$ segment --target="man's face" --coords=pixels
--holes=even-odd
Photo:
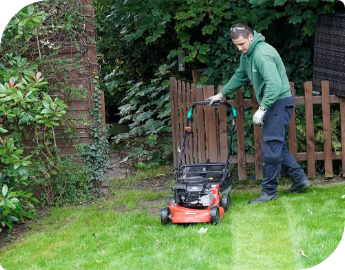
[[[248,38],[241,37],[235,40],[234,39],[232,40],[234,44],[235,44],[239,51],[243,53],[247,53],[249,49],[250,43],[251,43],[253,39],[253,35],[251,33],[248,37]]]

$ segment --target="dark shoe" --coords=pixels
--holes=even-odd
[[[269,195],[265,193],[261,193],[258,198],[249,201],[249,204],[258,203],[268,202],[268,201],[277,199],[278,197],[278,195],[277,194],[271,195]]]
[[[312,186],[312,184],[309,180],[305,180],[301,182],[300,182],[296,184],[297,183],[293,183],[291,187],[287,190],[284,190],[284,193],[291,193],[300,192],[304,191]]]

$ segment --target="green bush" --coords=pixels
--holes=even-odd
[[[8,188],[7,184],[3,184],[2,187],[0,197],[0,233],[5,226],[11,229],[14,222],[18,222],[19,220],[24,221],[24,218],[28,218],[30,219],[35,217],[34,211],[34,207],[33,203],[37,203],[38,201],[36,198],[32,197],[32,193],[21,190],[14,191],[14,188]]]
[[[85,165],[84,160],[77,156],[60,156],[58,153],[54,158],[49,161],[40,158],[34,161],[32,167],[31,174],[35,176],[35,182],[42,192],[40,199],[41,202],[48,205],[55,205],[60,206],[60,205],[80,203],[88,201],[92,198],[90,191],[91,184],[90,170]]]

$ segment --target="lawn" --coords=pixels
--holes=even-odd
[[[27,235],[0,250],[0,263],[6,270],[17,269],[139,269],[239,269],[243,270],[276,269],[304,269],[314,266],[326,259],[335,249],[339,243],[344,229],[345,212],[344,207],[345,201],[342,197],[345,193],[345,183],[324,186],[314,186],[305,193],[285,195],[279,189],[279,199],[265,204],[249,205],[248,200],[253,198],[259,193],[258,189],[246,191],[232,191],[232,207],[219,226],[200,224],[188,226],[174,225],[162,226],[160,223],[159,208],[167,205],[169,191],[152,192],[132,189],[128,191],[119,189],[108,199],[99,200],[89,205],[53,208],[46,217],[35,222]],[[198,232],[202,227],[208,229],[204,235]],[[302,251],[308,257],[301,256]]]

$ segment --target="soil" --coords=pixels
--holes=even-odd
[[[173,178],[172,172],[171,175],[159,175],[153,178],[148,179],[144,179],[138,183],[134,184],[129,188],[141,190],[147,190],[156,192],[170,190],[169,186]],[[15,224],[14,228],[10,231],[5,229],[0,233],[0,248],[7,245],[11,242],[24,236],[31,228],[33,221],[27,221],[24,223]],[[168,198],[164,199],[152,200],[151,201],[145,200],[140,200],[139,203],[141,207],[147,211],[150,215],[159,216],[161,207],[168,204]],[[261,187],[261,183],[259,180],[249,181],[238,181],[233,184],[233,190],[244,191],[250,191],[257,192]],[[334,184],[345,183],[345,179],[341,177],[335,177],[331,179],[315,179],[312,181],[314,186],[322,186]],[[37,219],[43,218],[50,210],[47,208],[40,208],[36,208]],[[281,182],[283,188],[291,186],[291,181],[286,179]],[[128,210],[123,207],[118,207],[115,211],[125,212]]]
[[[33,223],[35,220],[29,220],[27,221],[14,224],[14,226],[11,231],[7,228],[3,229],[3,230],[0,234],[0,249],[4,246],[5,246],[14,241],[26,235],[31,228]],[[43,218],[44,216],[48,214],[49,210],[49,208],[36,206],[35,211],[35,212],[37,216],[36,220],[39,219]]]

